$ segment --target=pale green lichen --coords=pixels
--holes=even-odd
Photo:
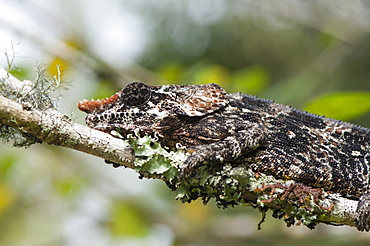
[[[37,109],[35,110],[45,111],[54,108],[54,105],[59,97],[55,95],[61,84],[60,77],[60,73],[58,68],[58,75],[51,79],[47,79],[45,76],[45,70],[41,66],[35,67],[36,76],[33,81],[26,80],[24,81],[19,81],[10,75],[9,72],[4,69],[0,69],[0,95],[19,103],[22,104],[23,108],[27,110]],[[0,139],[6,144],[10,144],[16,147],[28,147],[33,144],[41,142],[35,136],[24,132],[18,129],[13,128],[6,125],[0,125]],[[12,68],[12,64],[8,64],[8,68]]]
[[[134,151],[136,158],[134,163],[136,171],[144,177],[151,178],[160,178],[166,181],[171,181],[177,176],[178,172],[178,168],[182,163],[190,154],[181,148],[176,151],[166,148],[162,147],[160,143],[157,142],[156,138],[146,135],[141,138],[139,131],[135,131],[135,133],[128,135],[127,140],[128,144],[130,144]],[[120,134],[116,132],[115,135]]]
[[[170,149],[166,147],[162,147],[157,138],[135,131],[134,134],[128,136],[127,140],[134,150],[136,158],[135,163],[135,169],[142,177],[153,178],[159,178],[165,181],[170,188],[176,192],[176,198],[184,202],[189,202],[201,198],[205,204],[213,197],[219,207],[226,208],[238,205],[252,205],[264,212],[267,208],[272,209],[274,218],[284,219],[288,226],[292,225],[298,221],[312,229],[318,222],[318,217],[321,221],[326,219],[328,211],[322,209],[314,200],[313,196],[308,193],[303,203],[297,199],[289,199],[291,198],[280,199],[278,195],[283,193],[285,189],[276,189],[271,195],[271,189],[258,189],[267,185],[273,185],[279,183],[287,186],[294,181],[279,180],[270,175],[256,174],[248,169],[246,165],[234,165],[230,164],[214,165],[205,165],[198,168],[194,173],[192,177],[182,181],[178,179],[178,169],[190,154],[183,149]]]

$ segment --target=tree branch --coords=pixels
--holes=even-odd
[[[131,147],[126,144],[122,139],[116,138],[106,133],[99,131],[90,128],[73,122],[68,116],[64,115],[52,108],[43,111],[30,107],[27,104],[23,105],[0,95],[0,123],[19,130],[26,133],[34,135],[38,139],[45,143],[64,147],[77,150],[89,154],[106,159],[112,162],[117,163],[130,168],[134,168],[133,164],[134,156]],[[28,81],[22,82],[7,73],[4,69],[0,69],[0,79],[10,88],[20,91],[30,86]]]
[[[96,156],[135,170],[143,177],[161,179],[172,189],[177,193],[177,199],[187,203],[200,197],[206,204],[211,198],[215,199],[219,207],[227,208],[237,205],[244,205],[248,204],[264,212],[268,209],[273,210],[273,217],[282,218],[289,226],[298,222],[312,228],[319,222],[337,225],[347,225],[354,226],[354,220],[358,201],[343,198],[338,194],[329,194],[319,189],[315,189],[295,182],[277,179],[271,176],[255,173],[248,169],[248,165],[239,165],[225,164],[221,166],[206,165],[199,168],[192,177],[184,181],[178,180],[178,168],[190,154],[183,149],[170,149],[161,146],[155,138],[148,136],[141,136],[138,131],[133,135],[129,135],[125,142],[117,132],[116,137],[73,122],[70,118],[51,107],[41,110],[23,101],[16,102],[14,98],[10,99],[4,96],[17,92],[32,98],[33,89],[32,82],[28,81],[21,82],[7,73],[4,69],[0,69],[0,81],[4,87],[0,92],[0,123],[7,126],[32,135],[42,142],[73,149]],[[13,93],[4,93],[8,89]]]

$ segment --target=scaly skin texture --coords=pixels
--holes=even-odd
[[[189,177],[199,166],[207,164],[242,163],[253,170],[280,178],[292,179],[307,185],[338,193],[351,199],[359,200],[356,222],[357,228],[362,231],[370,229],[370,194],[369,190],[370,130],[348,123],[312,114],[268,100],[242,94],[228,94],[216,84],[200,85],[179,85],[151,86],[136,81],[109,98],[93,101],[80,101],[78,108],[87,113],[86,122],[90,127],[106,132],[116,130],[125,135],[139,129],[143,132],[158,136],[162,145],[174,148],[185,147],[193,154],[187,158],[180,170],[181,179]]]

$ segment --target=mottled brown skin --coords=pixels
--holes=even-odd
[[[79,109],[87,113],[86,122],[90,127],[107,132],[118,130],[124,135],[138,129],[143,132],[158,136],[161,143],[165,146],[176,148],[182,146],[187,147],[192,154],[180,169],[182,179],[189,177],[200,166],[206,164],[243,163],[256,172],[260,172],[280,178],[289,178],[307,185],[339,193],[345,197],[359,200],[356,223],[359,230],[370,230],[369,164],[370,160],[370,130],[351,124],[315,115],[268,100],[241,94],[228,94],[216,84],[200,85],[184,85],[150,86],[135,81],[111,97],[103,100],[79,102]]]

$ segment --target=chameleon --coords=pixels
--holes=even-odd
[[[78,108],[87,113],[85,121],[89,127],[109,133],[118,128],[124,137],[138,129],[142,132],[157,136],[161,144],[170,148],[186,148],[190,155],[179,169],[181,181],[189,177],[202,165],[221,165],[225,163],[242,163],[255,172],[271,175],[277,178],[290,179],[317,188],[322,188],[326,191],[338,193],[344,197],[358,201],[355,223],[359,231],[370,231],[370,165],[370,129],[345,122],[313,114],[266,99],[240,93],[228,93],[215,83],[203,85],[171,85],[155,86],[133,81],[120,91],[108,98],[97,100],[84,100],[79,102]]]

